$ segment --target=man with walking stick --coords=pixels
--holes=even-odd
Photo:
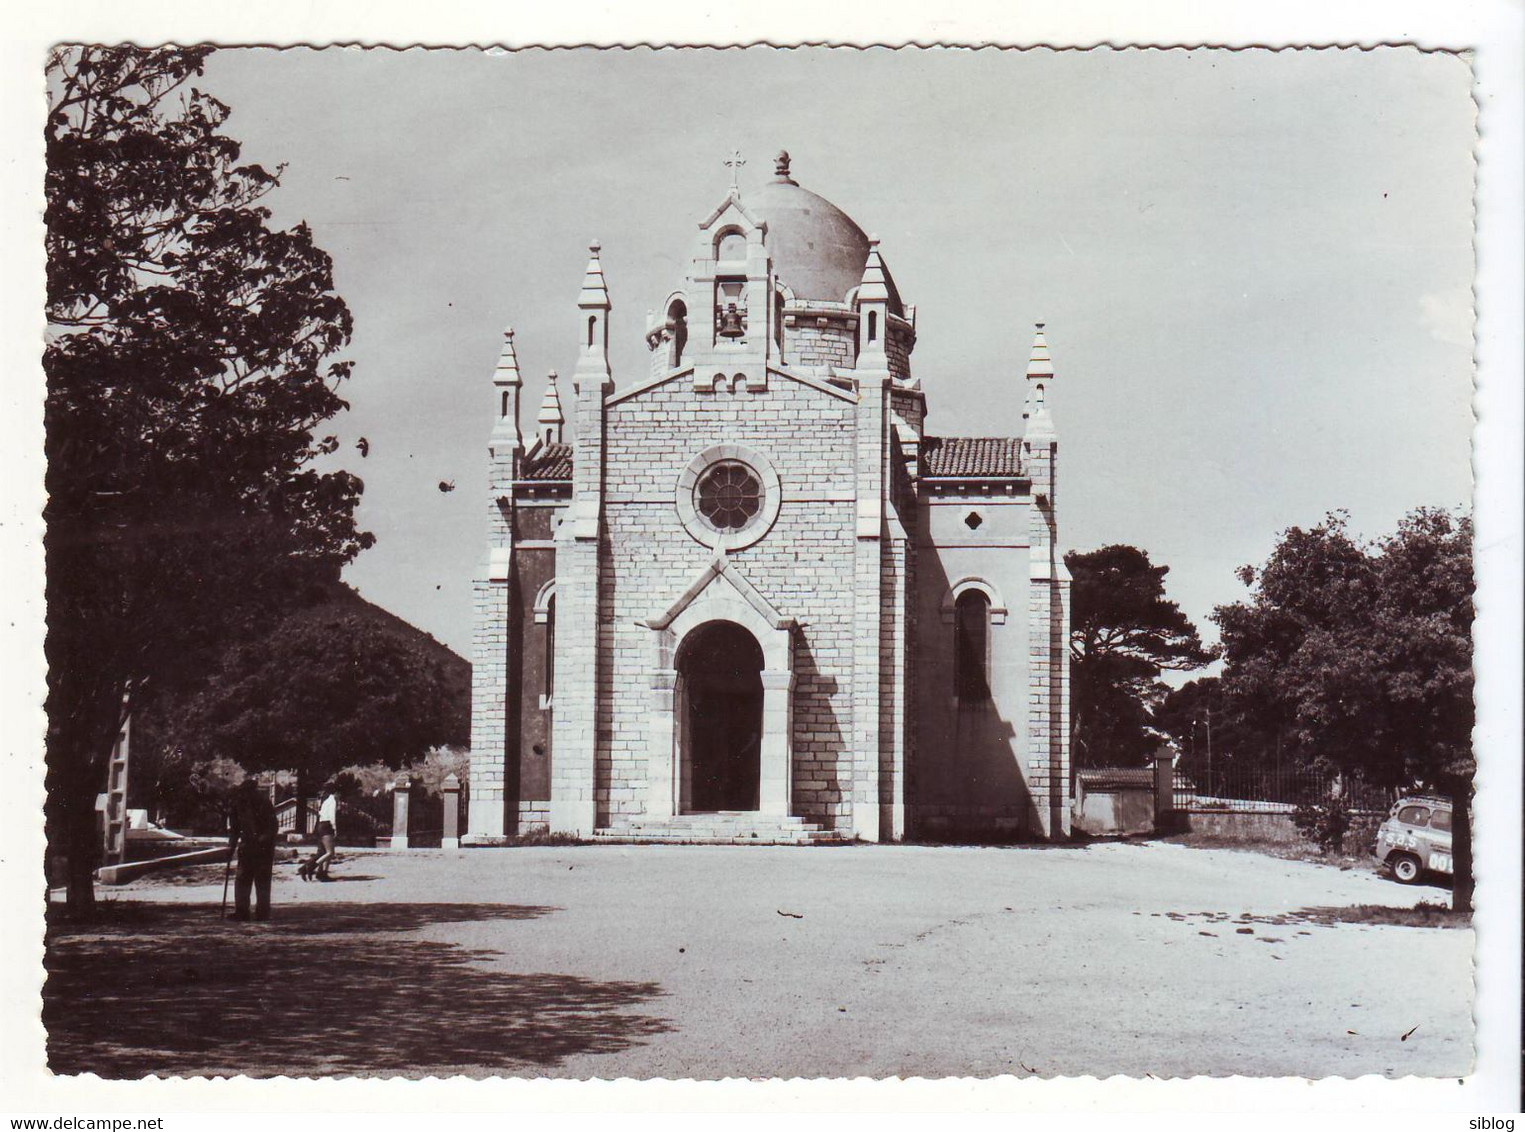
[[[255,892],[254,920],[263,921],[269,919],[271,882],[277,833],[277,817],[270,801],[254,780],[244,780],[234,792],[230,816],[229,859],[230,863],[236,850],[238,859],[235,881],[235,920],[250,920],[250,888]]]

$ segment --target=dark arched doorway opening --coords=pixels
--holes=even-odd
[[[751,811],[758,809],[763,697],[762,677],[763,652],[751,633],[731,621],[714,621],[699,627],[685,640],[677,658],[681,702],[682,812]]]

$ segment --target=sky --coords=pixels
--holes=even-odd
[[[279,227],[305,220],[334,259],[336,287],[355,315],[348,413],[334,423],[346,465],[366,481],[360,520],[378,539],[346,572],[359,591],[470,657],[472,578],[485,547],[486,447],[495,405],[491,380],[504,326],[515,327],[528,431],[549,369],[570,375],[577,354],[577,297],[590,239],[598,238],[613,303],[611,359],[618,388],[646,374],[645,317],[679,282],[696,226],[727,194],[731,150],[743,154],[742,191],[771,178],[773,153],[788,148],[795,178],[875,233],[904,298],[918,307],[914,371],[926,390],[933,435],[1017,435],[1032,323],[1044,320],[1057,374],[1047,397],[1059,438],[1060,545],[1080,550],[1131,542],[1170,568],[1167,591],[1212,640],[1211,608],[1246,596],[1234,569],[1265,560],[1279,532],[1345,508],[1356,531],[1379,536],[1415,506],[1467,507],[1471,494],[1474,109],[1466,60],[1408,49],[1263,51],[665,50],[482,52],[336,48],[218,51],[199,85],[233,108],[225,131],[244,143],[244,159],[286,168],[269,204]]]

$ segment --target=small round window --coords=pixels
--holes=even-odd
[[[740,462],[727,460],[713,464],[700,476],[694,488],[696,509],[708,524],[718,531],[738,531],[748,526],[763,509],[764,491],[761,478],[752,468]]]

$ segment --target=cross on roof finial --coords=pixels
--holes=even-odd
[[[739,190],[739,168],[747,162],[742,158],[740,149],[734,149],[724,163],[732,171],[731,188],[733,192]]]

